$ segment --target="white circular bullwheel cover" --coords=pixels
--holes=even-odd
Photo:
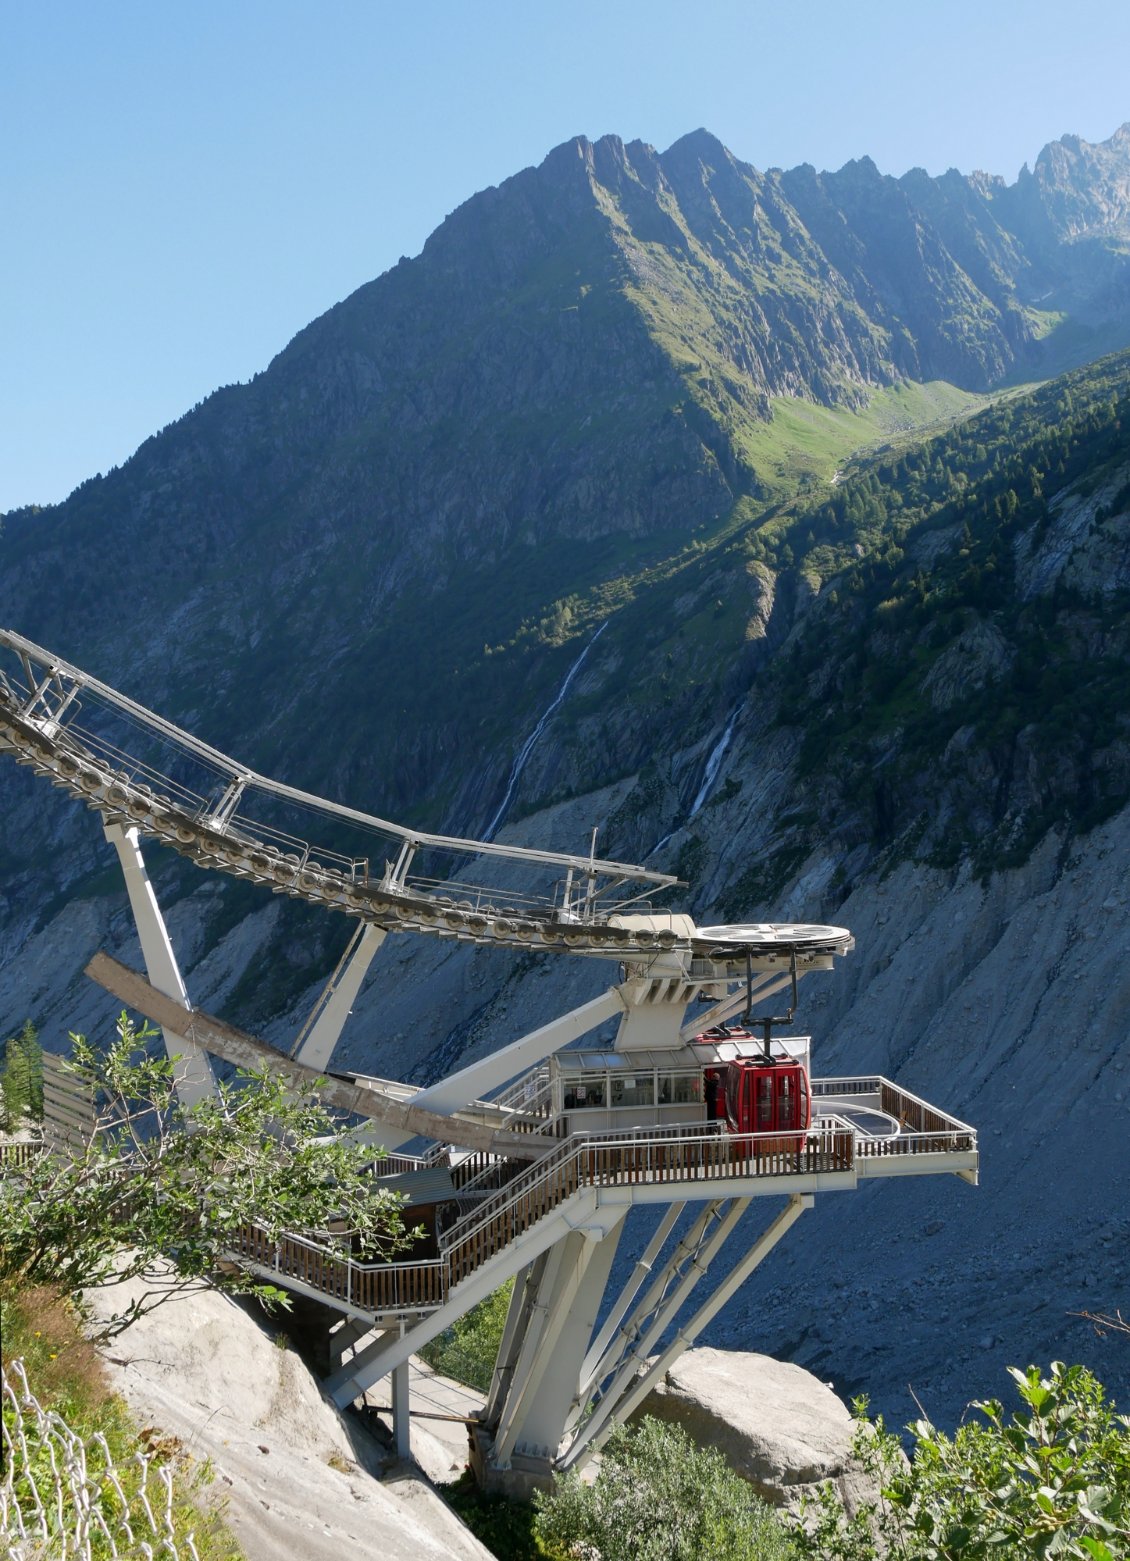
[[[846,928],[811,924],[736,924],[696,928],[695,939],[722,946],[767,952],[783,952],[795,949],[798,953],[822,950],[846,952],[853,943],[852,935]]]

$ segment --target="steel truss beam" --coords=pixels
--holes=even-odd
[[[613,1304],[599,1333],[592,1343],[582,1365],[580,1377],[583,1389],[593,1383],[595,1371],[637,1293],[652,1272],[658,1256],[687,1206],[686,1202],[673,1202],[661,1219],[645,1251],[637,1262],[617,1301]]]
[[[555,1468],[559,1473],[583,1467],[609,1436],[615,1425],[626,1420],[676,1359],[684,1352],[797,1220],[815,1202],[811,1195],[792,1195],[785,1208],[751,1246],[712,1293],[658,1355],[645,1363],[642,1350],[633,1351],[633,1359],[625,1362],[592,1411],[577,1428],[566,1450],[556,1458]],[[653,1345],[659,1339],[659,1333],[652,1327],[647,1335]],[[697,1282],[698,1274],[687,1289]]]
[[[633,1378],[724,1244],[750,1203],[748,1198],[716,1199],[707,1204],[677,1246],[669,1261],[586,1377],[580,1382],[566,1428],[572,1428],[584,1415],[595,1416],[606,1401],[614,1407],[626,1382]]]
[[[547,1152],[554,1142],[535,1135],[496,1130],[478,1118],[441,1115],[416,1107],[413,1101],[343,1079],[324,1077],[321,1072],[286,1058],[268,1044],[198,1009],[187,1015],[187,1040],[239,1067],[254,1069],[267,1065],[296,1092],[316,1092],[325,1103],[377,1122],[387,1122],[392,1130],[404,1130],[399,1142],[416,1135],[484,1152],[531,1160]],[[181,1005],[163,995],[149,981],[101,951],[85,967],[85,973],[129,1007],[158,1024],[179,1029],[183,1022]]]
[[[327,1067],[344,1025],[351,1011],[372,960],[387,936],[386,930],[371,923],[360,923],[342,957],[317,1001],[291,1052],[292,1058],[308,1067],[319,1069]]]

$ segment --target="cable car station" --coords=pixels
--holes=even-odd
[[[212,1091],[211,1056],[245,1067],[269,1063],[296,1091],[313,1089],[388,1157],[374,1161],[374,1182],[405,1194],[408,1218],[428,1231],[418,1249],[398,1263],[364,1264],[331,1232],[295,1232],[279,1243],[248,1226],[232,1259],[320,1307],[334,1363],[325,1390],[343,1408],[389,1375],[398,1447],[409,1452],[408,1357],[511,1278],[515,1286],[486,1405],[472,1432],[471,1463],[483,1486],[521,1494],[585,1463],[725,1305],[817,1196],[874,1177],[949,1174],[977,1183],[976,1130],[880,1076],[821,1078],[795,1022],[798,982],[850,953],[854,940],[842,927],[767,924],[697,927],[688,915],[655,909],[650,898],[677,881],[666,873],[585,856],[417,832],[264,778],[17,634],[0,631],[0,749],[96,811],[121,865],[141,944],[145,975],[95,952],[87,973],[162,1029],[186,1105]],[[607,961],[612,979],[600,995],[426,1087],[333,1068],[334,1050],[378,947],[403,932]],[[141,851],[142,837],[165,844],[197,863],[354,919],[357,931],[288,1053],[192,1007]],[[761,1198],[774,1199],[763,1225],[744,1218]],[[623,1263],[613,1262],[630,1221]]]

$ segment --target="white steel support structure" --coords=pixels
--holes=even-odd
[[[616,1424],[625,1422],[678,1357],[687,1349],[804,1212],[815,1204],[812,1195],[791,1195],[785,1208],[730,1271],[706,1302],[678,1329],[667,1345],[651,1360],[646,1354],[660,1339],[665,1328],[656,1323],[633,1350],[631,1360],[625,1362],[588,1417],[582,1421],[566,1449],[557,1458],[555,1467],[560,1473],[582,1467],[603,1444]],[[729,1227],[722,1232],[685,1290],[693,1288],[737,1220],[722,1222]],[[741,1203],[737,1217],[744,1211],[746,1200],[734,1200]]]
[[[580,1379],[582,1392],[594,1382],[598,1365],[621,1324],[639,1289],[651,1274],[659,1255],[686,1208],[686,1202],[672,1202],[666,1210],[644,1252],[637,1261],[617,1300],[612,1306],[598,1334],[592,1342],[581,1366]]]
[[[653,909],[643,898],[675,886],[673,875],[594,856],[539,850],[423,833],[295,789],[249,769],[12,631],[0,630],[0,748],[100,814],[121,862],[150,983],[97,953],[87,971],[161,1023],[183,1103],[190,1105],[216,1088],[204,1046],[236,1063],[265,1056],[295,1090],[321,1089],[326,1099],[372,1124],[371,1135],[391,1150],[424,1135],[433,1147],[409,1165],[452,1189],[437,1199],[433,1254],[365,1266],[346,1247],[304,1231],[269,1240],[254,1224],[242,1230],[231,1259],[345,1316],[329,1340],[336,1366],[325,1386],[340,1407],[390,1375],[397,1448],[409,1454],[408,1357],[512,1277],[516,1286],[473,1456],[483,1482],[521,1492],[584,1464],[713,1318],[822,1190],[850,1190],[862,1176],[950,1174],[977,1179],[976,1131],[880,1076],[811,1081],[815,1118],[792,1138],[716,1120],[706,1085],[733,1041],[704,1034],[745,1008],[769,1047],[772,1029],[793,1017],[767,1012],[770,1000],[813,970],[828,971],[854,944],[846,928],[757,924],[697,927],[688,915]],[[619,980],[600,995],[426,1089],[365,1077],[321,1079],[374,956],[387,936],[411,932],[522,952],[593,957],[620,966]],[[201,866],[356,918],[359,927],[287,1058],[213,1017],[193,1012],[139,848],[141,833]],[[615,1299],[604,1302],[625,1221],[636,1204],[659,1210],[656,1228]],[[750,1205],[767,1196],[786,1204],[706,1296],[711,1270]],[[579,1061],[566,1048],[609,1020],[619,1021],[615,1041]],[[564,1087],[573,1062],[601,1079],[599,1100]],[[145,736],[131,754],[121,749],[122,722]],[[184,1013],[199,1044],[177,1031]]]
[[[523,1326],[514,1341],[513,1364],[506,1389],[496,1402],[493,1445],[488,1456],[493,1467],[508,1468],[514,1455],[553,1460],[565,1418],[575,1393],[578,1371],[594,1327],[626,1215],[626,1208],[609,1231],[599,1225],[572,1232],[549,1253],[542,1278],[531,1304],[523,1310]]]
[[[442,1081],[422,1091],[414,1100],[417,1105],[443,1113],[449,1113],[485,1096],[606,1020],[623,1012],[625,1004],[620,988],[615,987],[545,1025],[530,1032],[517,1041],[458,1071]]]
[[[410,1412],[410,1364],[405,1360],[393,1370],[391,1374],[393,1428],[395,1445],[398,1456],[403,1459],[409,1459],[411,1455]]]
[[[681,964],[664,956],[646,976],[623,982],[413,1096],[414,1105],[446,1115],[461,1109],[484,1097],[606,1021],[620,1018],[615,1043],[616,1050],[671,1049],[735,1012],[749,1000],[745,989],[726,998],[689,1025],[682,1024],[688,1004],[697,996],[701,985],[688,979]],[[776,995],[790,984],[790,976],[761,973],[751,991],[757,1001]],[[380,1142],[391,1151],[408,1142],[412,1135],[381,1130]],[[308,1061],[302,1051],[297,1059]]]
[[[371,923],[361,923],[316,1004],[291,1053],[293,1059],[316,1070],[327,1067],[344,1025],[350,1014],[372,960],[387,936],[387,932]]]
[[[189,1012],[191,1007],[167,929],[142,857],[137,828],[104,821],[104,833],[118,854],[149,980],[156,989]],[[215,1093],[215,1079],[207,1053],[174,1031],[161,1027],[168,1056],[175,1060],[175,1085],[179,1102],[186,1108]]]

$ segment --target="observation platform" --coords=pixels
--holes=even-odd
[[[435,1255],[418,1261],[367,1263],[354,1259],[342,1242],[294,1236],[275,1244],[248,1226],[236,1256],[255,1271],[375,1327],[387,1328],[458,1302],[462,1288],[474,1280],[476,1292],[490,1293],[541,1251],[602,1208],[731,1197],[748,1198],[850,1190],[868,1178],[951,1173],[976,1184],[978,1163],[977,1131],[883,1077],[812,1079],[815,1116],[800,1149],[781,1133],[734,1135],[722,1123],[572,1132],[531,1164],[483,1154],[457,1157],[443,1150],[418,1160],[398,1155],[390,1167],[392,1177],[443,1164],[449,1170],[455,1198],[441,1212]],[[550,1138],[560,1119],[546,1115],[543,1130]]]

